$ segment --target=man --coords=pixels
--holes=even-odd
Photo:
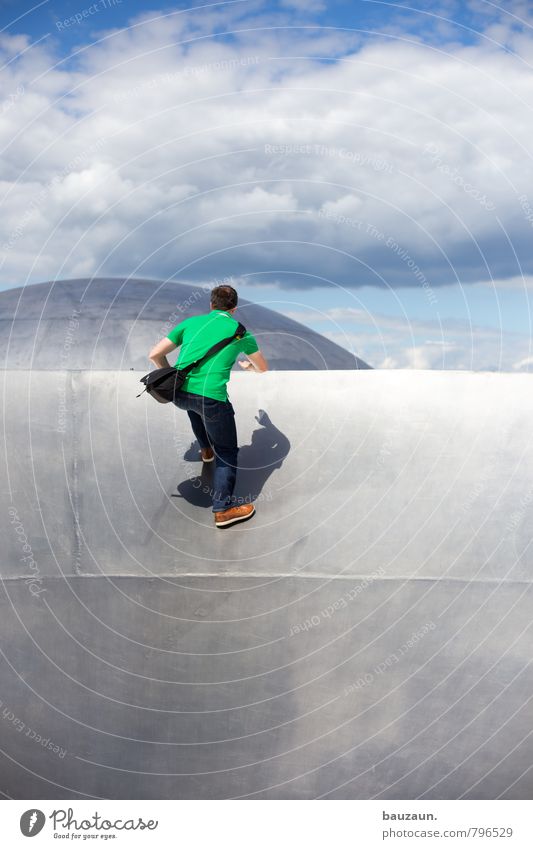
[[[232,499],[236,478],[238,445],[233,406],[227,396],[227,385],[231,369],[239,353],[244,353],[248,360],[240,360],[239,364],[243,369],[261,372],[269,370],[267,362],[259,350],[255,337],[248,332],[241,338],[235,340],[205,362],[191,371],[173,402],[181,409],[187,410],[194,434],[200,446],[201,457],[204,463],[215,461],[213,508],[216,527],[223,528],[250,519],[255,513],[254,505],[249,503],[236,506]],[[166,355],[176,347],[181,346],[176,367],[183,367],[201,357],[216,343],[233,335],[239,323],[232,317],[237,307],[238,297],[236,290],[228,284],[214,287],[211,293],[211,309],[209,313],[188,318],[176,326],[150,351],[149,358],[156,368],[170,367]]]

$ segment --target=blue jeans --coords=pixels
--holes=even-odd
[[[174,402],[177,407],[187,411],[194,434],[201,448],[213,447],[215,455],[215,469],[213,485],[213,512],[219,512],[234,506],[232,498],[236,480],[238,448],[234,409],[231,403],[183,391],[176,393]]]

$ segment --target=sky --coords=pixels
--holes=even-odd
[[[0,200],[0,289],[72,277],[127,276],[206,284],[230,281],[244,297],[289,315],[346,347],[376,368],[453,369],[528,371],[533,367],[530,299],[533,294],[533,3],[435,0],[406,2],[294,0],[164,4],[149,0],[0,1]]]

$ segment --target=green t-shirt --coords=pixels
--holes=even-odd
[[[206,314],[191,317],[181,322],[168,333],[167,338],[181,348],[175,367],[183,367],[200,358],[216,343],[233,335],[237,329],[238,323],[228,311],[213,310]],[[224,401],[228,400],[226,385],[230,377],[230,371],[239,353],[253,354],[259,350],[256,339],[247,331],[242,339],[237,339],[192,371],[187,377],[182,387],[184,391]]]

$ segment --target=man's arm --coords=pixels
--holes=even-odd
[[[239,365],[246,370],[254,370],[258,372],[265,372],[269,370],[268,362],[259,350],[257,352],[250,354],[244,354],[248,359],[248,361],[239,360]]]
[[[149,358],[156,368],[171,367],[165,355],[169,353],[178,346],[166,337],[162,339],[153,347],[149,354]]]

